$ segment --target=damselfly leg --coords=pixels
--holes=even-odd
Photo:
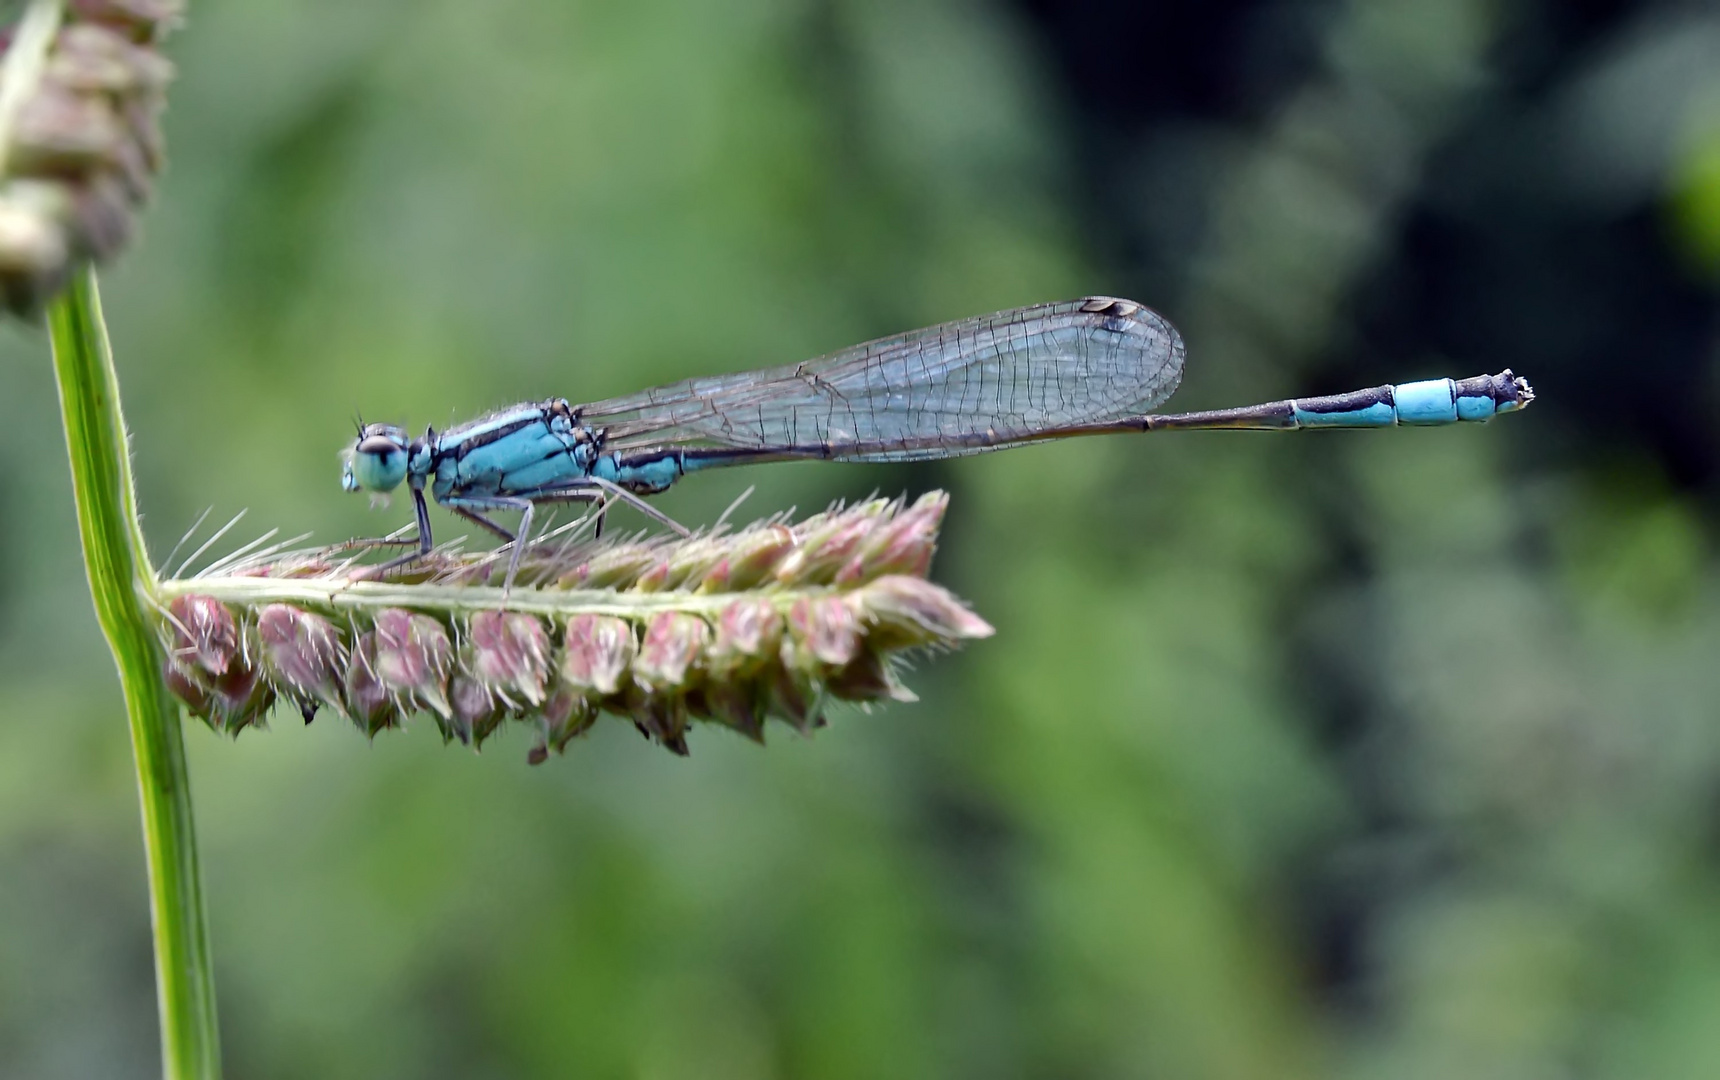
[[[452,504],[443,504],[455,514],[480,526],[506,542],[513,542],[515,538],[515,533],[477,512],[462,505]]]
[[[610,494],[612,498],[625,502],[683,538],[690,537],[691,531],[632,492],[604,478],[593,476],[586,478],[585,482],[591,484]]]
[[[418,549],[372,567],[367,567],[354,577],[362,580],[380,577],[390,571],[417,561],[428,555],[432,547],[427,505],[421,489],[414,487],[410,490],[414,500],[417,535],[413,540],[386,538],[376,541],[365,540],[348,542],[358,546],[392,546],[408,544],[415,544]]]

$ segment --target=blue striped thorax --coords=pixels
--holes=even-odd
[[[438,500],[464,494],[502,495],[547,489],[589,477],[599,458],[602,434],[579,422],[577,413],[561,398],[538,404],[522,405],[440,433],[432,430],[410,443],[401,427],[378,424],[365,426],[347,456],[342,485],[348,491],[388,492],[410,478],[415,486],[428,485]]]
[[[431,479],[431,492],[440,500],[456,495],[504,495],[544,490],[579,481],[590,474],[600,446],[600,436],[582,423],[564,399],[553,399],[544,403],[518,406],[431,437],[426,472]]]

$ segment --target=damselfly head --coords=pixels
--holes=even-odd
[[[390,425],[372,424],[362,428],[356,442],[346,455],[341,486],[349,492],[366,491],[376,494],[386,493],[398,486],[406,476],[408,460],[407,437],[402,429]]]

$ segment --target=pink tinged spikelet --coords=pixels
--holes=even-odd
[[[801,539],[799,546],[777,565],[774,577],[783,584],[822,584],[831,581],[838,569],[854,556],[888,510],[890,504],[880,499],[819,518],[808,519],[796,532]]]
[[[697,664],[710,638],[710,630],[703,620],[686,612],[660,612],[648,624],[633,670],[634,679],[641,692],[627,695],[627,711],[641,731],[675,753],[684,756],[688,753],[685,737],[687,713],[684,695],[696,674]]]
[[[451,642],[442,624],[432,617],[396,608],[387,608],[376,614],[374,669],[379,680],[399,701],[404,712],[416,707],[429,708],[446,719],[452,711],[447,698],[447,684],[453,653]]]
[[[176,598],[167,606],[172,634],[171,649],[173,662],[182,666],[199,669],[211,676],[221,676],[240,656],[240,628],[230,610],[219,601],[207,596],[191,594]]]
[[[638,574],[631,587],[633,591],[645,593],[654,593],[663,591],[670,586],[671,569],[667,561],[659,558]]]
[[[659,557],[655,546],[641,543],[622,543],[599,550],[562,573],[557,577],[557,584],[564,588],[607,589],[628,587],[644,572],[658,563]]]
[[[335,627],[328,619],[277,602],[263,607],[257,615],[257,634],[266,668],[277,692],[299,708],[307,724],[312,720],[318,707],[325,705],[344,716],[346,712],[342,698],[340,674],[347,664],[346,650]]]
[[[617,694],[637,651],[632,628],[625,620],[610,616],[583,614],[570,618],[565,635],[565,648],[559,674],[566,685],[578,691],[604,696]]]
[[[709,627],[698,617],[682,612],[669,611],[656,614],[649,623],[633,669],[634,678],[645,689],[658,693],[671,693],[685,689],[691,672],[710,638]]]
[[[485,611],[472,616],[468,628],[471,666],[478,680],[510,707],[521,710],[539,705],[544,701],[551,672],[549,637],[541,621],[530,615],[500,611]]]
[[[546,760],[550,751],[562,753],[567,742],[588,730],[597,721],[598,709],[594,702],[569,688],[564,687],[557,690],[545,703],[539,714],[541,729],[540,741],[528,752],[528,763],[536,765]]]
[[[706,654],[706,667],[715,679],[730,679],[754,672],[776,656],[784,624],[782,617],[770,600],[760,596],[742,596],[723,607],[716,620],[712,640]]]
[[[677,544],[665,553],[663,565],[666,569],[665,589],[690,591],[696,588],[712,571],[723,556],[728,541],[700,535]]]
[[[853,610],[839,594],[797,599],[790,609],[788,624],[796,645],[796,665],[815,674],[819,665],[842,667],[853,660],[861,647],[861,628]]]
[[[377,672],[377,634],[373,631],[360,635],[352,649],[345,688],[349,714],[363,733],[370,737],[390,726],[400,726],[402,718],[393,696]]]
[[[170,633],[167,677],[170,685],[193,710],[218,730],[233,734],[262,718],[272,701],[272,693],[248,650],[243,629],[226,606],[213,598],[193,594],[174,599],[168,607]]]
[[[210,717],[211,700],[207,687],[200,681],[194,678],[182,668],[168,660],[164,665],[164,679],[170,691],[184,703],[190,713],[207,721]]]
[[[925,494],[911,506],[879,524],[835,576],[835,583],[844,586],[855,585],[885,575],[904,574],[922,577],[928,572],[936,546],[936,541],[948,503],[948,494],[937,491]]]
[[[246,726],[261,723],[273,702],[273,693],[259,669],[247,663],[230,667],[226,674],[215,680],[212,702],[212,719],[216,727],[226,733],[235,735]]]
[[[705,663],[708,679],[688,700],[689,709],[696,715],[708,717],[762,744],[764,713],[753,680],[766,666],[776,664],[785,622],[770,600],[759,596],[742,596],[725,605],[715,621],[711,642],[706,650]]]
[[[891,575],[877,580],[850,595],[849,602],[855,606],[856,613],[873,628],[871,636],[874,647],[891,650],[927,646],[962,640],[989,637],[996,631],[942,587],[919,578]]]
[[[501,711],[495,698],[480,681],[458,673],[450,679],[449,696],[451,715],[446,720],[438,719],[445,743],[456,739],[463,745],[472,745],[475,739],[480,746],[482,738],[495,729],[502,719]]]
[[[795,538],[791,529],[781,525],[771,525],[746,530],[729,540],[722,555],[699,582],[698,590],[703,593],[736,592],[755,588],[771,577],[779,563],[793,550]]]
[[[468,623],[456,671],[449,681],[450,716],[438,718],[446,741],[455,739],[479,748],[508,715],[518,715],[543,703],[551,671],[550,642],[541,620],[518,612],[487,611],[475,614]]]

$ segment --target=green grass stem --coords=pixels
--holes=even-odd
[[[172,1080],[219,1077],[220,1061],[212,962],[194,835],[194,823],[178,705],[166,688],[153,608],[156,574],[148,559],[137,512],[127,437],[112,357],[93,272],[85,269],[47,309],[83,551],[98,619],[115,657],[130,725],[140,794],[150,894],[164,1075]]]

